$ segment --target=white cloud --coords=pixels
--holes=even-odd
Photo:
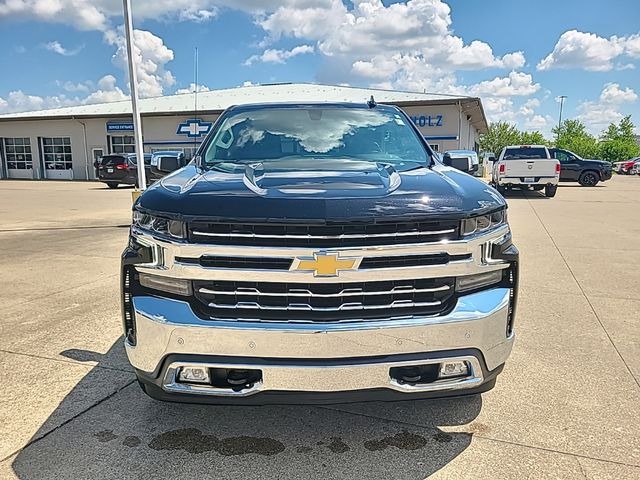
[[[596,134],[613,122],[618,123],[625,115],[619,110],[626,104],[633,103],[638,99],[638,95],[629,87],[622,89],[618,83],[606,83],[597,101],[586,101],[581,103],[577,108],[578,113],[577,118],[583,122],[591,133]]]
[[[523,52],[513,52],[500,57],[495,56],[489,45],[477,40],[467,44],[459,37],[452,34],[450,29],[451,21],[449,6],[441,0],[410,0],[405,3],[396,3],[386,6],[379,0],[353,0],[353,9],[348,9],[341,0],[323,0],[316,2],[301,0],[279,7],[275,12],[264,15],[257,22],[273,40],[286,36],[316,40],[320,52],[329,57],[338,56],[351,58],[355,71],[362,75],[371,70],[364,63],[381,63],[380,57],[393,57],[400,63],[419,61],[429,66],[447,70],[489,68],[521,68],[525,62]]]
[[[41,96],[27,94],[21,90],[10,91],[6,99],[0,98],[0,113],[20,112],[47,109],[86,104],[91,104],[109,102],[123,100],[129,98],[116,84],[116,80],[114,76],[110,75],[104,75],[97,83],[97,89],[93,91],[84,97],[67,97],[66,95],[48,96],[43,97]],[[90,81],[77,83],[75,86],[81,85],[84,87],[95,84]],[[75,89],[76,93],[77,92],[86,90]]]
[[[82,30],[94,30],[105,31],[111,28],[113,22],[120,23],[122,15],[122,2],[111,0],[6,0],[0,4],[0,18],[12,18],[35,19],[41,21],[68,24]],[[224,4],[224,0],[138,0],[133,3],[133,11],[136,21],[148,19],[176,19],[180,21],[195,21],[200,22],[209,20],[216,16],[218,10],[215,4]],[[253,3],[246,0],[240,0],[236,2],[241,6]]]
[[[265,63],[271,63],[284,64],[289,59],[298,55],[312,53],[314,52],[314,47],[309,45],[299,45],[290,50],[268,49],[264,51],[261,55],[254,55],[248,58],[244,63],[244,65],[250,65],[258,61]]]
[[[94,86],[93,82],[89,81],[80,82],[64,81],[66,82],[56,81],[56,85],[68,92],[74,93],[81,92],[89,92]]]
[[[169,87],[176,83],[173,74],[164,66],[174,58],[173,51],[166,46],[161,38],[148,31],[134,29],[133,36],[135,63],[137,69],[138,89],[140,97],[150,97],[162,95],[165,87]],[[107,43],[117,46],[117,50],[111,61],[117,66],[128,72],[125,38],[120,34],[114,31],[107,31],[104,36]]]
[[[613,36],[607,39],[592,33],[581,32],[576,30],[571,30],[565,32],[561,35],[552,52],[537,64],[537,70],[548,70],[556,68],[562,68],[566,69],[577,68],[589,71],[609,71],[613,69],[624,69],[633,67],[633,64],[615,64],[616,60],[623,55],[627,55],[632,58],[640,58],[640,34],[632,35],[628,37],[621,37]]]
[[[73,56],[78,54],[84,47],[83,45],[72,49],[68,49],[64,47],[57,41],[52,41],[43,45],[45,49],[63,56]]]
[[[540,84],[533,82],[532,75],[526,73],[513,71],[506,77],[497,77],[492,80],[483,81],[468,88],[469,94],[482,97],[487,96],[497,97],[512,96],[528,96],[537,92],[540,88]]]
[[[628,87],[621,89],[619,84],[615,83],[607,83],[603,89],[600,96],[600,101],[604,103],[612,104],[631,103],[636,101],[638,97],[634,90]]]
[[[189,86],[188,88],[184,88],[178,89],[176,90],[175,94],[183,94],[194,93],[196,90],[196,84],[192,82]],[[197,91],[200,92],[205,92],[210,91],[209,87],[208,86],[199,84],[197,87]]]
[[[529,118],[524,121],[523,125],[526,130],[536,131],[540,131],[546,129],[549,125],[549,120],[548,118],[538,114],[536,114]]]

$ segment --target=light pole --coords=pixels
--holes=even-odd
[[[564,95],[562,95],[558,97],[558,98],[560,102],[559,118],[558,125],[558,140],[560,136],[562,117],[562,113],[564,100],[568,97]]]
[[[131,0],[123,0],[125,31],[127,51],[129,74],[132,108],[134,127],[135,148],[137,160],[138,188],[145,191],[146,185],[146,176],[144,160],[141,120],[140,112],[138,106],[137,73],[134,64],[133,39],[133,30],[131,8]]]

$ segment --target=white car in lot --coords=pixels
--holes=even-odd
[[[491,183],[499,192],[504,193],[507,189],[516,188],[526,189],[530,187],[534,190],[544,190],[547,197],[555,197],[560,174],[560,162],[552,157],[546,146],[542,145],[520,145],[518,146],[508,146],[503,149],[498,159],[493,166]]]

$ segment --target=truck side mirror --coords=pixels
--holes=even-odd
[[[166,173],[170,173],[179,169],[182,167],[180,159],[177,157],[161,156],[163,157],[158,158],[157,169],[162,172]]]
[[[443,164],[464,172],[470,172],[472,168],[470,158],[466,157],[451,157],[449,153],[445,153],[443,159]]]
[[[491,162],[495,163],[497,160],[495,156],[491,155],[492,156],[489,156],[487,160],[490,162]]]

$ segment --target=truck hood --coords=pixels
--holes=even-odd
[[[189,220],[202,219],[238,221],[275,221],[332,222],[402,218],[462,218],[495,210],[506,206],[503,197],[487,184],[464,173],[441,165],[436,165],[432,169],[420,166],[410,170],[398,171],[391,166],[369,162],[342,162],[337,169],[336,165],[316,163],[311,165],[298,162],[295,169],[283,164],[258,164],[250,166],[232,166],[228,169],[204,170],[191,164],[169,175],[146,190],[136,203],[137,208],[158,214]]]

